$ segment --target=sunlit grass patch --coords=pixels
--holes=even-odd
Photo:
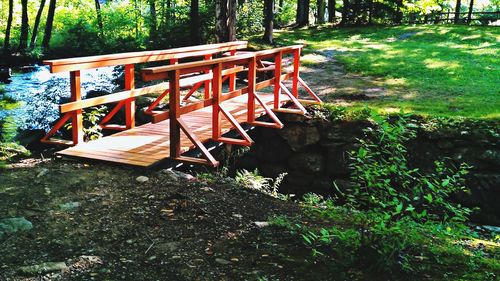
[[[289,31],[281,31],[276,34],[279,44],[291,44],[302,43],[306,45],[304,52],[306,54],[328,51],[333,51],[335,60],[344,66],[346,72],[376,77],[385,81],[382,86],[390,89],[393,94],[385,95],[383,99],[373,99],[359,102],[382,107],[403,108],[419,114],[428,115],[461,116],[477,118],[497,118],[500,114],[500,55],[500,29],[493,27],[443,26],[418,26],[302,29]],[[325,62],[308,60],[304,63],[310,68]],[[333,83],[331,87],[338,87]]]

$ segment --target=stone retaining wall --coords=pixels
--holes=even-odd
[[[284,115],[279,117],[285,121],[285,127],[281,130],[261,128],[252,131],[251,135],[255,142],[250,151],[237,160],[236,167],[252,170],[258,168],[262,175],[274,178],[281,173],[288,173],[280,188],[282,192],[300,195],[309,192],[313,192],[326,195],[334,193],[333,181],[341,189],[349,184],[348,152],[356,148],[358,138],[363,136],[363,129],[371,125],[365,121],[347,122],[343,121],[333,122],[289,115]],[[482,131],[441,129],[433,132],[419,130],[416,138],[408,143],[410,165],[417,167],[423,170],[433,167],[433,162],[444,157],[452,158],[456,163],[465,162],[474,167],[467,179],[468,185],[472,191],[470,195],[457,195],[458,200],[468,206],[477,206],[481,207],[481,213],[474,216],[474,220],[484,223],[500,225],[500,138],[486,134]]]

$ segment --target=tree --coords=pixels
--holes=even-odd
[[[21,30],[19,45],[19,50],[21,51],[25,51],[28,45],[29,28],[28,9],[28,0],[21,0],[22,11]]]
[[[36,16],[34,25],[31,39],[30,44],[30,48],[35,48],[38,35],[39,28],[41,17],[46,1],[47,0],[41,0],[41,2]]]
[[[309,18],[310,0],[297,0],[297,6],[296,23],[297,27],[301,27],[309,25]]]
[[[274,5],[273,0],[264,0],[264,26],[265,30],[264,34],[263,39],[266,43],[272,44],[273,42],[273,30],[274,14],[274,10],[273,12]]]
[[[51,37],[53,25],[54,15],[55,15],[56,3],[57,0],[50,0],[49,7],[46,24],[45,29],[44,37],[43,39],[42,46],[44,49],[48,49]]]
[[[104,30],[102,16],[100,4],[99,0],[95,0],[95,4],[97,20],[100,33],[101,37],[105,36],[104,35]]]
[[[155,0],[149,0],[150,14],[150,37],[151,39],[155,39],[157,34],[157,22],[156,9]],[[99,0],[95,0],[97,1]]]
[[[236,32],[237,12],[237,0],[228,0],[228,27],[228,41],[236,41]]]
[[[397,0],[395,1],[396,5],[396,11],[394,19],[394,23],[399,24],[401,24],[403,16],[402,7],[403,9],[403,0]]]
[[[328,22],[332,22],[331,23],[335,22],[336,19],[335,14],[335,9],[336,1],[334,0],[328,0]]]
[[[216,41],[219,42],[227,42],[228,40],[227,20],[227,0],[215,0],[215,19],[216,23],[215,28]]]
[[[190,11],[190,19],[191,21],[190,26],[191,44],[196,45],[201,43],[201,24],[199,14],[199,0],[191,0]]]
[[[322,24],[324,23],[325,5],[325,0],[317,0],[316,5],[317,11],[316,20],[316,24]]]
[[[473,13],[474,0],[470,0],[468,13],[467,20],[467,24],[470,24],[471,23],[472,11]]]
[[[8,16],[7,25],[6,29],[4,43],[3,52],[6,56],[9,52],[10,44],[10,36],[13,18],[13,0],[9,0],[9,5]]]
[[[345,25],[350,21],[349,12],[349,0],[343,0],[342,13],[341,25]]]
[[[455,14],[454,21],[455,24],[458,24],[460,20],[460,12],[461,4],[461,0],[456,0]]]
[[[236,40],[236,18],[237,0],[215,0],[215,19],[216,23],[215,28],[215,33],[217,42],[223,42],[232,41]]]

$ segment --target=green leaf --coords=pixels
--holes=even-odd
[[[433,201],[433,197],[432,194],[428,194],[423,197],[430,203],[434,202]]]
[[[397,205],[396,208],[396,214],[402,213],[401,212],[403,208],[403,203],[401,203]]]

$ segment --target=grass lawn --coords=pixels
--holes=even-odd
[[[341,64],[347,73],[376,80],[385,90],[385,94],[378,98],[353,103],[357,105],[368,104],[382,111],[393,111],[402,108],[406,111],[424,115],[443,116],[460,116],[477,118],[500,119],[500,27],[437,26],[400,26],[390,27],[336,28],[324,27],[288,31],[278,31],[275,36],[278,44],[306,43],[305,53],[328,53]],[[306,58],[303,65],[317,68],[320,62],[309,63]],[[338,86],[333,81],[327,85],[333,89]],[[322,66],[326,72],[331,68]],[[342,93],[338,90],[330,94]]]

